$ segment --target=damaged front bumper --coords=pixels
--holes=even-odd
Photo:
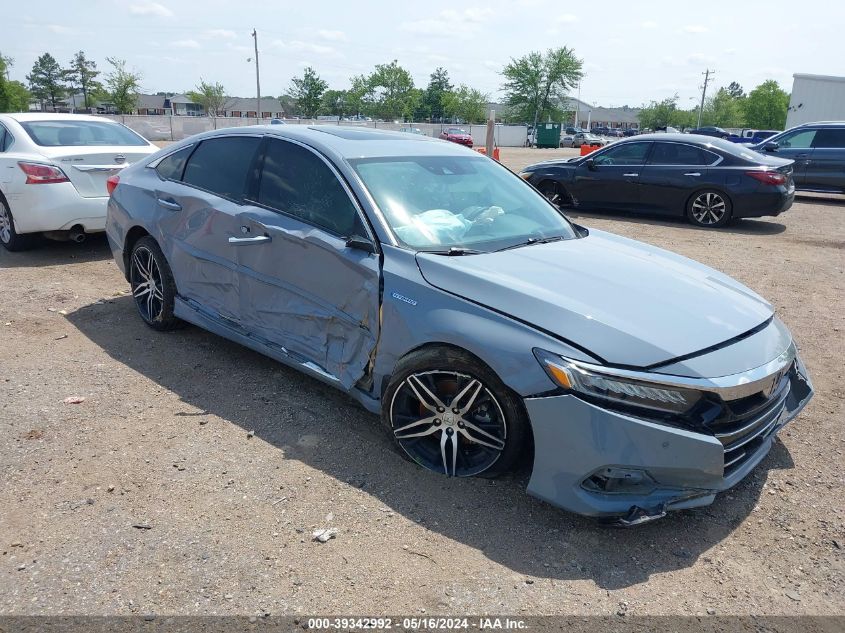
[[[535,452],[533,469],[528,488],[529,493],[559,507],[585,515],[616,520],[620,525],[636,525],[664,516],[667,511],[705,506],[713,502],[716,494],[737,484],[768,454],[778,431],[800,412],[813,396],[812,385],[800,360],[796,357],[788,372],[788,389],[768,410],[729,432],[697,432],[631,416],[597,406],[570,394],[524,399],[534,435]]]

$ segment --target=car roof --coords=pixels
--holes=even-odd
[[[281,126],[259,125],[220,129],[190,137],[192,141],[235,133],[260,133],[301,142],[325,153],[332,153],[346,159],[392,156],[478,156],[478,153],[457,144],[422,135],[409,135],[405,133],[371,128],[361,128],[332,125],[316,125],[312,126],[296,125]]]
[[[819,126],[826,127],[838,127],[845,126],[845,121],[818,121],[816,122],[809,122],[798,125],[797,127]]]
[[[79,114],[33,112],[29,113],[7,113],[2,115],[18,122],[43,121],[95,121],[111,123],[117,123],[111,119],[105,117]]]

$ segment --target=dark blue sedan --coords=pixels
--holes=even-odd
[[[519,174],[557,205],[587,210],[629,211],[684,216],[693,224],[711,228],[725,226],[731,219],[779,215],[791,207],[794,198],[793,161],[762,154],[722,139],[688,134],[648,134],[620,141],[586,156],[565,160],[548,161],[527,167]]]

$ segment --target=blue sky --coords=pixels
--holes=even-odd
[[[105,56],[121,57],[142,74],[144,91],[178,91],[192,89],[200,79],[221,82],[231,95],[250,96],[255,92],[254,67],[246,60],[253,55],[251,32],[254,26],[259,32],[262,94],[278,95],[286,90],[292,77],[309,64],[335,88],[346,88],[349,76],[369,72],[375,64],[396,60],[411,71],[416,84],[424,88],[434,67],[447,67],[454,83],[465,83],[499,98],[502,66],[512,57],[556,46],[569,45],[584,62],[583,100],[605,106],[635,105],[679,93],[682,108],[695,105],[705,67],[716,68],[715,87],[738,81],[747,91],[765,79],[773,78],[790,91],[793,73],[845,74],[844,3],[810,0],[802,2],[774,0],[690,2],[667,1],[633,2],[601,0],[585,3],[539,0],[431,1],[424,3],[348,0],[254,2],[249,0],[44,0],[29,4],[17,0],[4,8],[0,52],[15,59],[10,76],[23,81],[38,54],[49,52],[65,65],[80,48],[106,70]]]

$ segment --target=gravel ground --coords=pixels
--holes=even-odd
[[[397,456],[376,420],[337,391],[193,326],[174,333],[156,333],[142,325],[103,238],[81,244],[52,244],[25,254],[0,253],[0,459],[0,614],[331,614],[509,613],[514,614],[840,614],[844,612],[843,418],[845,199],[802,198],[780,218],[741,221],[721,231],[698,230],[682,222],[645,217],[574,214],[576,221],[675,250],[730,274],[771,300],[795,335],[818,392],[814,400],[751,476],[708,508],[681,512],[635,530],[609,530],[525,495],[526,472],[498,480],[451,480],[424,471]],[[505,149],[502,160],[513,168],[572,151]],[[337,528],[337,537],[323,544],[310,538],[316,528]]]

